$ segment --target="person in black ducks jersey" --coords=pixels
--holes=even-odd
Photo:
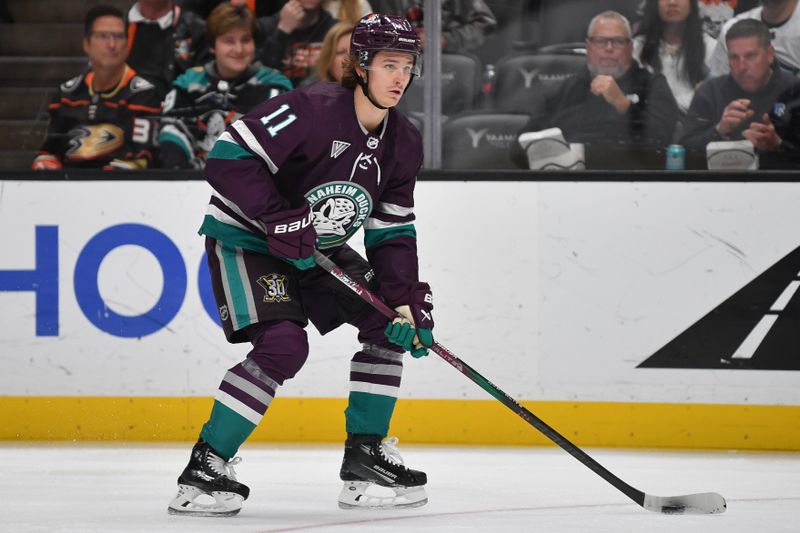
[[[169,90],[172,81],[191,67],[202,63],[209,59],[208,52],[204,37],[205,23],[203,19],[194,13],[183,9],[170,0],[138,0],[128,12],[129,30],[129,64],[144,77],[153,83],[162,99]]]
[[[156,93],[152,84],[142,78],[126,64],[127,50],[127,36],[123,13],[115,7],[99,5],[90,9],[85,17],[83,47],[92,66],[91,70],[61,84],[49,108],[50,119],[45,140],[32,165],[33,170],[58,169],[64,167],[138,169],[148,167],[152,161],[153,115],[160,112],[160,98]]]
[[[433,342],[432,294],[428,284],[419,281],[414,208],[414,187],[423,159],[421,134],[395,107],[419,71],[419,39],[406,19],[373,14],[360,19],[351,36],[351,54],[341,83],[322,82],[279,95],[253,109],[225,130],[208,156],[204,175],[214,190],[200,232],[204,234],[216,304],[227,340],[253,344],[245,360],[229,369],[216,392],[214,406],[178,482],[178,494],[169,505],[170,514],[236,515],[250,490],[238,481],[231,467],[239,461],[235,454],[263,417],[280,386],[298,372],[308,357],[307,325],[309,320],[323,335],[346,323],[357,328],[361,349],[352,356],[346,424],[347,437],[340,475],[344,485],[338,499],[341,507],[411,507],[426,504],[426,473],[405,467],[392,438],[385,440],[400,387],[404,351],[421,358]],[[313,253],[318,248],[360,282],[373,289],[404,318],[390,322],[315,263]],[[346,243],[363,226],[366,261]],[[375,495],[373,485],[389,487],[392,495]],[[214,504],[204,504],[195,498],[205,494],[215,497]]]
[[[173,88],[165,99],[159,142],[160,166],[164,168],[203,168],[207,154],[218,137],[230,123],[258,104],[276,95],[292,89],[291,82],[280,72],[254,63],[256,22],[250,8],[223,3],[216,7],[207,21],[207,33],[215,59],[202,66],[193,68],[181,75],[173,84]]]

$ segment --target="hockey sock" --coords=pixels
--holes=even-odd
[[[401,384],[402,366],[402,354],[374,344],[364,343],[361,350],[355,354],[351,362],[349,403],[345,412],[346,418],[346,429],[348,433],[364,434],[387,435],[390,422]]]
[[[257,426],[215,399],[210,418],[204,425],[201,431],[200,438],[206,442],[227,461],[231,459]]]
[[[389,425],[397,398],[386,396],[352,391],[349,395],[348,407],[345,412],[346,418],[346,431],[350,433],[386,436],[389,430]]]
[[[227,460],[234,456],[239,448],[249,436],[262,419],[274,396],[279,384],[267,376],[251,358],[246,360],[230,369],[223,379],[215,396],[215,401],[210,418],[201,431],[201,438],[208,443]]]

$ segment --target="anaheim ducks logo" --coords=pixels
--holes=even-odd
[[[372,199],[368,192],[356,183],[343,181],[336,181],[327,183],[314,188],[305,195],[313,214],[313,223],[317,236],[317,244],[320,249],[329,248],[341,244],[349,239],[361,226],[372,211],[373,204]]]
[[[101,158],[108,156],[123,146],[125,136],[123,130],[118,126],[106,123],[91,125],[83,125],[68,132],[70,147],[66,153],[66,158],[70,160],[89,160]]]

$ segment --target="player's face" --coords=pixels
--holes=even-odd
[[[731,75],[737,84],[748,93],[755,93],[766,85],[770,78],[772,72],[771,68],[774,58],[774,50],[771,44],[766,48],[760,45],[758,37],[743,37],[728,41],[728,59]]]
[[[336,44],[335,55],[330,70],[331,75],[335,81],[340,82],[343,76],[344,64],[345,59],[348,57],[350,49],[350,42],[351,34],[347,33],[339,37],[339,38]]]
[[[595,24],[592,30],[592,34],[587,38],[587,65],[592,75],[607,75],[616,78],[620,77],[629,69],[632,59],[633,45],[624,23],[616,18],[601,18]]]
[[[675,24],[684,22],[690,14],[690,0],[659,0],[658,5],[660,18],[664,23]]]
[[[398,104],[411,79],[414,62],[412,55],[400,52],[381,51],[377,53],[373,59],[369,69],[369,89],[372,96],[377,102],[386,107],[393,107]]]
[[[112,16],[102,16],[95,20],[92,29],[91,35],[83,40],[83,48],[89,59],[93,69],[112,69],[121,66],[127,60],[127,39],[123,20]]]
[[[255,45],[253,37],[248,31],[243,28],[234,28],[229,31],[221,35],[216,38],[212,50],[216,59],[218,73],[225,79],[230,79],[234,78],[246,70],[253,61],[255,53]]]

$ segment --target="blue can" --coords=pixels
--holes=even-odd
[[[665,168],[668,170],[685,170],[685,148],[680,145],[673,144],[668,146],[666,152],[666,163]]]

